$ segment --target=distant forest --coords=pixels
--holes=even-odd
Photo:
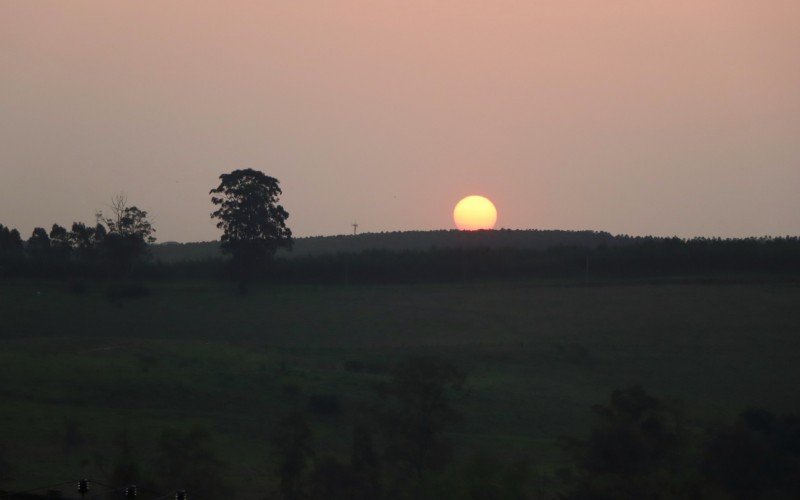
[[[605,244],[612,245],[623,241],[627,237],[616,237],[606,232],[550,230],[518,230],[503,229],[488,231],[469,231],[451,230],[386,232],[351,235],[321,236],[295,238],[292,250],[279,249],[276,256],[288,258],[314,257],[329,254],[345,253],[350,254],[368,251],[387,251],[396,252],[440,250],[447,249],[505,248],[542,250],[558,246],[594,247]],[[152,246],[153,260],[168,263],[213,259],[223,257],[219,241],[192,243],[180,243],[168,242]]]
[[[274,283],[408,283],[543,279],[576,282],[594,282],[624,278],[713,276],[749,273],[791,275],[800,275],[800,237],[766,237],[741,239],[637,237],[590,231],[526,230],[500,230],[467,232],[454,230],[375,233],[341,236],[297,238],[291,251],[280,250],[257,280]],[[44,278],[100,278],[114,273],[108,249],[71,245],[69,237],[45,239],[40,235],[24,242],[7,228],[0,228],[0,276],[28,276]],[[136,262],[127,275],[141,279],[214,279],[224,277],[229,271],[228,262],[220,250],[220,242],[150,244],[147,248],[148,258]]]

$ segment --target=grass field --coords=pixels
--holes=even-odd
[[[146,469],[153,455],[155,438],[164,428],[197,425],[210,429],[221,456],[231,465],[227,474],[246,498],[270,480],[269,437],[277,419],[293,409],[305,409],[311,395],[335,395],[343,403],[340,414],[310,416],[321,449],[344,454],[362,405],[375,399],[373,387],[394,362],[410,355],[434,354],[464,368],[469,375],[467,388],[456,403],[466,416],[452,434],[462,454],[482,449],[504,458],[527,452],[544,469],[559,461],[555,439],[562,434],[582,434],[590,422],[592,405],[604,401],[613,389],[637,384],[662,397],[682,401],[688,415],[700,420],[728,419],[750,404],[781,412],[800,409],[800,362],[800,284],[768,282],[754,283],[669,283],[581,286],[494,284],[399,286],[295,286],[256,288],[246,297],[235,296],[229,286],[215,283],[153,284],[150,296],[118,302],[108,300],[99,284],[82,295],[69,293],[64,284],[21,282],[0,284],[0,444],[9,467],[0,489],[27,488],[82,476],[106,478],[115,453],[114,439],[125,429],[134,439],[135,453]],[[362,362],[368,369],[357,371],[344,368],[346,362]]]

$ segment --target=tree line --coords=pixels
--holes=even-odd
[[[252,280],[268,283],[342,284],[349,283],[457,283],[467,281],[545,279],[594,282],[616,279],[679,276],[711,276],[754,273],[795,276],[800,273],[800,240],[796,237],[716,239],[633,238],[625,244],[592,247],[574,246],[557,246],[542,250],[510,248],[453,248],[412,251],[370,250],[358,252],[309,255],[291,258],[276,257],[240,271],[248,273]],[[101,277],[115,269],[127,270],[129,276],[145,279],[223,279],[234,275],[230,259],[219,257],[193,261],[160,262],[146,259],[149,247],[137,245],[137,254],[112,252],[104,238],[108,231],[101,225],[92,226],[76,223],[69,232],[55,224],[49,234],[39,227],[25,244],[15,230],[0,226],[0,276],[27,276],[53,278],[72,277]]]
[[[790,237],[734,239],[691,239],[639,237],[619,244],[592,246],[557,246],[543,249],[507,248],[433,248],[415,251],[372,250],[287,257],[277,255],[261,269],[252,270],[252,279],[264,283],[287,284],[465,283],[492,281],[537,280],[565,283],[599,283],[617,280],[679,277],[697,279],[754,275],[795,279],[800,273],[800,238]],[[219,279],[229,274],[229,265],[223,257],[195,261],[151,262],[139,267],[139,275],[148,279]]]
[[[148,218],[148,213],[129,203],[125,195],[121,194],[113,198],[108,215],[98,211],[95,225],[75,222],[69,230],[54,223],[49,231],[38,226],[24,243],[18,230],[0,225],[0,275],[52,277],[92,277],[104,273],[115,278],[129,278],[149,255],[149,248],[155,241],[155,229]],[[220,175],[220,184],[210,191],[211,201],[217,208],[210,216],[217,220],[217,227],[222,230],[221,247],[224,253],[230,256],[229,268],[238,281],[240,290],[244,291],[251,277],[260,273],[278,249],[291,247],[293,234],[286,224],[289,214],[278,202],[282,193],[278,180],[254,169],[243,169]]]
[[[154,229],[148,218],[147,212],[129,204],[126,197],[121,194],[113,198],[108,215],[98,211],[94,225],[75,221],[69,229],[54,223],[49,231],[42,227],[36,227],[29,238],[24,243],[18,230],[0,225],[0,273],[7,275],[16,275],[46,277],[60,277],[65,275],[96,276],[103,272],[116,276],[125,276],[133,272],[135,263],[147,253],[149,245],[155,242]]]
[[[383,250],[276,259],[264,281],[280,283],[452,283],[500,280],[504,281],[538,279],[572,283],[597,282],[629,278],[715,276],[755,273],[761,274],[800,275],[800,237],[725,240],[719,239],[637,238],[621,244],[593,246],[557,246],[544,249],[494,248],[467,248],[431,249],[424,251],[393,251]],[[213,260],[196,266],[196,271],[204,265],[213,265]],[[177,274],[182,268],[178,266],[173,269]]]
[[[303,255],[289,259],[276,253],[293,248],[294,238],[286,222],[290,215],[279,203],[282,192],[278,180],[257,170],[243,169],[220,175],[220,184],[209,192],[216,211],[211,213],[222,233],[219,245],[222,254],[199,261],[160,262],[149,259],[156,238],[147,212],[129,204],[124,196],[115,196],[108,215],[98,212],[95,224],[75,222],[69,230],[54,223],[49,231],[38,226],[25,242],[17,230],[0,225],[0,276],[28,276],[50,278],[72,278],[103,277],[149,279],[201,279],[234,278],[243,292],[251,281],[278,283],[400,283],[530,279],[548,279],[589,282],[632,277],[692,276],[758,273],[798,275],[800,271],[800,238],[791,236],[735,239],[635,237],[588,231],[523,231],[431,232],[393,233],[332,238],[334,252],[319,252],[321,242],[313,238]],[[399,245],[403,250],[381,249],[384,244]]]

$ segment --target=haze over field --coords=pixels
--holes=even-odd
[[[192,241],[218,239],[207,194],[220,173],[250,166],[279,178],[296,236],[347,233],[353,220],[365,231],[452,228],[452,205],[466,194],[486,194],[499,207],[498,227],[608,230],[613,233],[741,236],[800,233],[800,93],[800,5],[797,1],[739,2],[362,2],[215,3],[2,2],[0,9],[0,215],[27,236],[34,226],[88,220],[121,189],[153,216],[160,240]]]
[[[190,1],[0,0],[0,500],[98,498],[269,500],[671,499],[758,500],[800,499],[800,307],[800,0],[679,0],[483,0]]]

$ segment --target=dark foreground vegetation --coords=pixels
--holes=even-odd
[[[92,496],[134,482],[141,498],[154,499],[183,488],[194,498],[763,498],[796,498],[798,473],[797,418],[800,396],[796,390],[800,288],[794,283],[777,281],[717,284],[673,283],[583,287],[500,283],[382,286],[255,286],[246,297],[211,282],[146,282],[148,294],[132,300],[109,300],[104,282],[87,281],[83,294],[71,293],[68,283],[16,279],[0,285],[0,367],[0,446],[3,450],[0,489],[18,491],[86,477],[93,481]],[[59,489],[76,498],[74,483]]]
[[[551,475],[536,467],[535,456],[522,455],[506,463],[483,451],[454,462],[451,441],[446,433],[463,415],[452,405],[449,393],[461,390],[465,377],[457,368],[434,358],[415,358],[396,365],[385,382],[375,387],[380,402],[365,409],[353,427],[339,429],[351,438],[347,454],[322,453],[304,412],[289,413],[278,421],[265,453],[271,455],[276,482],[272,489],[257,493],[258,498],[351,500],[441,498],[490,499],[559,498],[563,500],[666,499],[795,499],[800,497],[800,417],[793,415],[779,416],[765,410],[746,409],[733,422],[705,428],[686,418],[679,407],[663,402],[637,386],[613,392],[607,402],[593,407],[594,423],[586,437],[562,437],[560,445],[568,459]],[[146,498],[186,498],[187,492],[193,498],[233,498],[238,494],[226,475],[229,468],[242,465],[221,460],[209,432],[200,426],[186,430],[164,430],[153,445],[158,478],[147,477],[136,460],[134,449],[141,447],[126,428],[115,437],[109,480],[120,488],[102,482],[72,481],[84,494],[100,485],[100,492],[92,497],[135,498],[135,492]],[[341,412],[334,396],[310,398],[307,412],[334,416]],[[80,445],[83,438],[78,422],[65,421],[65,447]],[[50,490],[46,495],[2,493],[5,498],[62,498],[62,489]],[[160,494],[170,488],[178,494]]]

